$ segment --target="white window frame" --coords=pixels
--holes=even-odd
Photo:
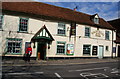
[[[30,20],[28,18],[21,18],[19,19],[19,32],[28,32],[28,21]],[[26,23],[26,24],[23,24]],[[24,20],[22,21],[22,20]],[[27,29],[25,30],[25,29]],[[26,22],[25,22],[26,21]],[[23,23],[22,23],[23,22]],[[24,30],[23,30],[24,29]]]
[[[57,33],[58,35],[62,35],[65,36],[66,34],[66,24],[62,22],[58,22],[58,26]],[[64,33],[63,33],[59,31],[64,31]]]
[[[7,48],[6,46],[7,50],[7,54],[21,54],[22,52],[22,39],[14,38],[7,38]],[[19,52],[18,53],[18,51],[19,51]]]
[[[90,37],[91,35],[91,28],[89,27],[85,27],[85,37]],[[89,29],[89,33],[87,33],[86,29]]]
[[[56,54],[64,54],[66,53],[66,42],[57,41],[57,47],[56,51],[57,49]],[[61,45],[59,44],[64,45],[64,49],[62,50],[61,48],[62,51],[59,53],[58,50],[58,48],[59,50],[58,45]]]

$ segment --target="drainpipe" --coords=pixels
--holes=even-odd
[[[115,47],[116,47],[115,56],[116,59],[117,55],[116,56],[117,49],[117,43]]]
[[[111,58],[113,58],[113,36],[114,38],[113,29],[112,32],[112,49]]]

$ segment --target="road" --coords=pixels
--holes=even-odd
[[[14,66],[14,67],[10,65],[11,66],[3,66],[2,77],[2,79],[120,79],[120,74],[118,69],[119,65],[118,67],[118,62],[110,62],[108,63],[95,63],[89,64],[91,63],[85,64],[79,64],[63,65],[34,65],[34,66],[30,64],[29,63],[26,67],[26,65],[22,65]]]

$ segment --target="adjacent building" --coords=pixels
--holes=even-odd
[[[32,48],[33,52],[32,57],[37,58],[35,59],[40,59],[61,58],[73,58],[88,57],[92,58],[94,57],[98,58],[109,57],[114,57],[118,55],[113,49],[117,46],[114,42],[115,39],[116,41],[116,33],[114,28],[107,22],[102,18],[100,18],[98,14],[91,15],[83,13],[73,10],[59,7],[43,3],[37,2],[3,2],[2,5],[2,13],[0,16],[0,25],[1,23],[0,30],[0,52],[2,52],[2,56],[15,56],[22,57],[24,54],[28,43],[31,43]]]
[[[118,53],[118,57],[120,57],[120,18],[113,20],[107,22],[110,23],[116,30],[116,40],[114,41],[116,44],[116,49],[117,47],[116,52]]]

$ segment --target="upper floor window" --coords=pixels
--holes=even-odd
[[[7,41],[7,53],[12,54],[17,54],[21,53],[21,52],[22,46],[21,48],[22,44],[22,39],[10,38],[8,38]]]
[[[85,27],[85,37],[90,37],[90,28],[89,27]]]
[[[19,25],[19,31],[22,32],[27,32],[28,30],[28,19],[26,18],[20,18]]]
[[[2,29],[3,17],[3,15],[0,15],[0,29]]]
[[[105,39],[107,40],[111,39],[109,37],[110,32],[109,34],[109,31],[105,31]]]
[[[65,23],[60,23],[59,21],[58,26],[58,34],[61,35],[65,35],[66,32],[65,27]]]

